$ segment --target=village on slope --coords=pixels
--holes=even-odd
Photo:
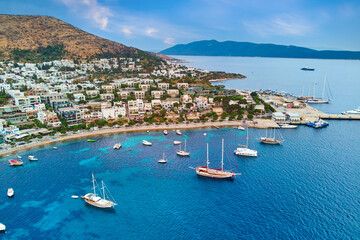
[[[11,61],[0,62],[0,142],[3,148],[25,144],[44,138],[103,128],[118,128],[134,126],[165,125],[247,120],[260,119],[271,119],[276,107],[255,92],[234,90],[226,90],[223,85],[212,86],[209,81],[227,78],[244,78],[239,74],[229,74],[221,72],[211,72],[181,65],[170,61],[163,61],[150,72],[145,73],[143,63],[140,59],[128,58],[111,58],[88,61],[70,60],[65,59],[39,63],[23,63]],[[117,78],[119,71],[122,78]]]

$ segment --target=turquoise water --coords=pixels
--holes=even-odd
[[[7,165],[8,158],[0,159],[0,221],[7,225],[8,231],[1,239],[279,239],[355,239],[359,237],[360,151],[358,145],[360,126],[357,122],[333,121],[327,129],[316,130],[302,126],[295,130],[281,131],[286,141],[282,146],[272,146],[260,144],[258,138],[266,133],[262,130],[249,129],[249,145],[259,151],[260,156],[256,158],[237,157],[232,153],[239,143],[245,143],[245,133],[232,128],[183,131],[184,135],[179,137],[172,130],[167,137],[160,132],[123,134],[96,138],[96,142],[89,142],[85,139],[56,145],[59,150],[53,150],[51,146],[18,153],[25,158],[28,154],[35,155],[40,161],[33,163],[26,160],[23,167],[13,168]],[[105,211],[87,205],[80,199],[72,199],[71,195],[83,195],[91,190],[91,172],[100,180],[104,180],[118,204],[113,211]],[[212,167],[220,167],[222,137],[225,139],[225,168],[243,173],[232,181],[220,181],[198,177],[192,168],[206,163],[206,142],[210,147],[210,161]],[[187,148],[191,153],[190,158],[178,157],[172,141],[187,138]],[[15,195],[11,200],[6,197],[7,187],[14,187]],[[168,163],[164,165],[157,163],[164,152],[168,158]],[[120,141],[124,147],[114,151],[111,146]],[[154,145],[150,147],[141,145],[144,138]]]
[[[324,129],[315,129],[302,126],[294,130],[281,130],[286,142],[279,147],[260,144],[258,139],[265,134],[264,130],[249,129],[249,146],[258,150],[260,156],[256,158],[237,157],[232,153],[239,143],[245,143],[245,133],[232,128],[183,131],[184,136],[178,136],[172,131],[165,137],[162,132],[132,133],[95,138],[97,142],[89,142],[85,139],[57,144],[58,151],[49,146],[18,153],[24,157],[25,166],[16,168],[8,166],[8,157],[0,158],[0,221],[8,227],[8,233],[0,236],[4,239],[244,239],[360,239],[360,150],[359,146],[360,121],[330,121],[330,126]],[[332,104],[317,106],[323,111],[335,113],[356,108],[360,103],[360,61],[252,58],[218,57],[187,57],[190,65],[211,70],[222,70],[246,74],[248,79],[227,81],[225,85],[232,88],[249,89],[271,88],[301,94],[303,85],[305,93],[316,78],[320,85],[326,73],[334,98]],[[118,204],[113,211],[104,211],[87,205],[80,199],[72,199],[71,195],[83,195],[91,190],[91,173],[105,182]],[[206,143],[209,143],[211,167],[220,167],[222,137],[225,139],[225,168],[243,173],[232,181],[220,181],[198,177],[190,167],[204,165],[206,160]],[[187,149],[191,154],[190,158],[176,156],[177,146],[172,145],[174,140],[183,140],[187,138]],[[12,199],[7,199],[6,192],[9,187],[14,187],[15,195]],[[168,163],[164,165],[157,163],[164,152],[168,158]],[[299,71],[302,66],[311,66],[317,69],[313,72]],[[35,155],[40,161],[31,163],[26,159],[28,155]],[[124,146],[119,150],[111,149],[118,141]],[[153,143],[152,147],[142,146],[142,139]]]
[[[331,104],[324,104],[316,105],[317,108],[328,113],[339,113],[357,108],[360,104],[360,60],[330,60],[308,59],[265,58],[231,57],[214,57],[192,56],[172,56],[189,61],[186,65],[209,70],[223,71],[240,73],[248,77],[245,79],[235,80],[231,80],[221,83],[215,83],[224,85],[228,88],[257,90],[262,89],[269,89],[283,91],[298,95],[304,94],[305,95],[313,96],[313,92],[314,80],[319,84],[316,87],[316,97],[321,97],[323,89],[324,80],[326,76],[333,98]],[[299,69],[305,66],[315,67],[315,71],[303,71]]]

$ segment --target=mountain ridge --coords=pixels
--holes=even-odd
[[[133,47],[128,47],[117,42],[102,38],[82,30],[72,25],[54,17],[39,15],[14,15],[0,14],[0,51],[3,58],[11,58],[11,51],[15,49],[20,50],[35,51],[39,48],[44,48],[48,46],[62,45],[67,55],[74,57],[85,58],[100,54],[120,54],[129,56],[141,53],[142,54],[148,54]]]
[[[292,58],[302,58],[325,59],[360,59],[360,51],[347,51],[325,50],[320,51],[308,48],[291,45],[281,45],[265,43],[239,42],[233,41],[227,41],[221,42],[214,40],[204,40],[202,41],[197,41],[186,44],[179,44],[161,51],[158,53],[166,55],[183,55],[206,56],[230,56],[253,57],[269,57]]]

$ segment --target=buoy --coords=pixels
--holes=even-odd
[[[257,155],[260,156],[260,155],[261,154]]]
[[[131,151],[131,149],[127,150],[130,151]]]

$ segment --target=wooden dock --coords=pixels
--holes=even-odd
[[[346,115],[340,114],[322,114],[319,116],[321,119],[334,120],[360,120],[360,114],[356,115],[355,114],[351,115],[351,114]]]

